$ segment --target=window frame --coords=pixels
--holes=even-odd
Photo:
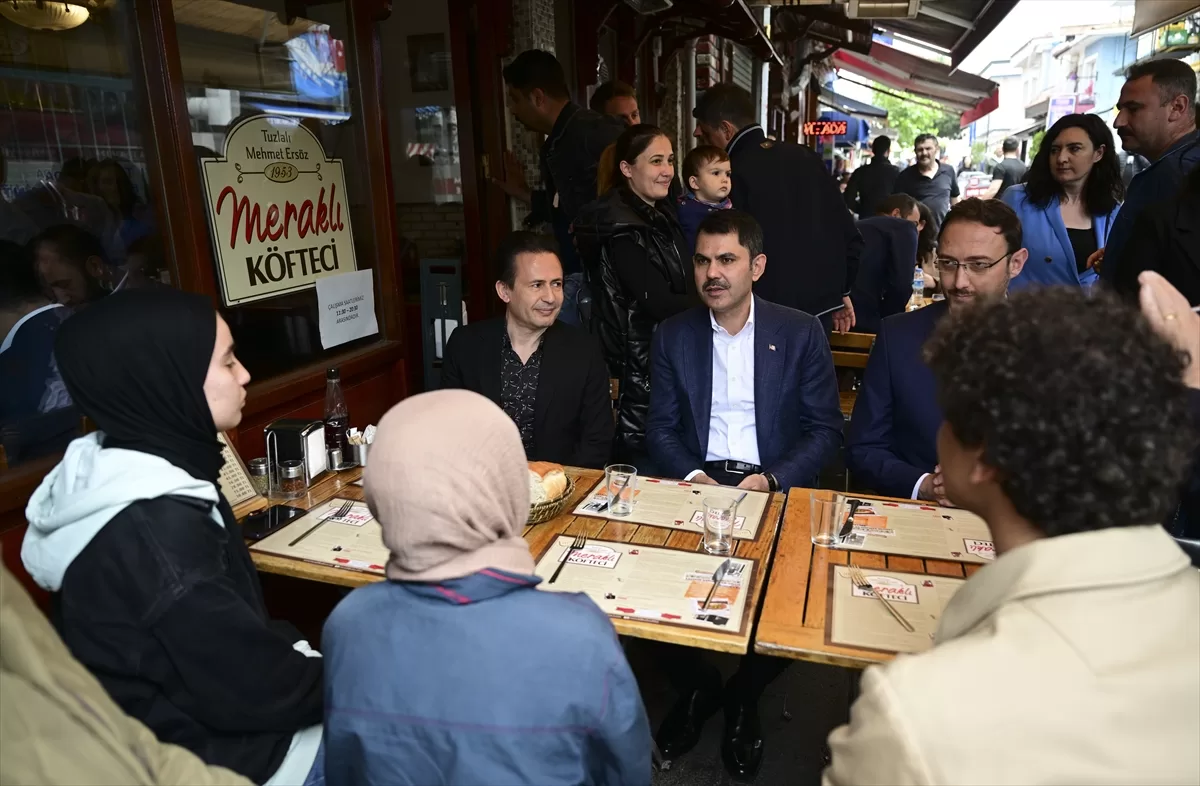
[[[402,327],[403,296],[397,268],[398,238],[395,227],[386,120],[382,91],[382,58],[377,25],[391,14],[388,0],[344,0],[350,36],[346,48],[347,69],[353,81],[351,112],[362,120],[353,127],[364,161],[380,161],[382,166],[366,166],[366,194],[371,203],[367,226],[356,227],[356,234],[365,232],[372,240],[365,251],[373,256],[359,267],[370,267],[376,272],[376,311],[380,329],[379,341],[367,347],[356,348],[250,384],[244,416],[252,416],[295,397],[324,389],[324,369],[352,358],[365,371],[403,360],[406,356]],[[157,191],[164,246],[173,251],[180,289],[208,295],[217,307],[221,300],[210,239],[203,188],[198,172],[183,87],[182,68],[172,3],[153,0],[131,0],[134,6],[132,38],[134,46],[132,76],[142,89],[150,123],[147,156]],[[147,96],[165,96],[166,100],[150,101]]]
[[[345,0],[349,35],[346,45],[347,69],[355,86],[350,110],[362,120],[354,129],[364,160],[380,164],[365,167],[366,194],[371,206],[365,224],[354,229],[371,237],[369,265],[376,274],[376,310],[380,331],[379,341],[250,384],[242,422],[256,423],[276,411],[282,414],[303,409],[324,390],[326,367],[341,364],[344,378],[385,376],[397,401],[407,395],[405,364],[408,354],[402,328],[404,301],[397,263],[399,248],[395,222],[387,123],[382,80],[382,54],[377,25],[391,14],[390,0]],[[182,290],[207,295],[216,307],[222,302],[216,277],[203,191],[198,172],[183,87],[182,68],[172,4],[161,0],[127,0],[132,8],[123,17],[129,48],[129,76],[141,110],[141,126],[155,217],[162,230],[162,244],[175,275],[174,285]],[[60,457],[56,456],[27,462],[0,472],[0,533],[24,522],[24,509],[29,496]]]

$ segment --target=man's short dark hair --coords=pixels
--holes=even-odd
[[[592,110],[602,114],[606,113],[605,107],[609,101],[615,98],[636,98],[636,90],[629,84],[616,80],[611,80],[598,86],[593,93],[589,106]]]
[[[884,199],[878,204],[876,214],[879,215],[888,215],[897,210],[900,210],[900,216],[907,219],[915,211],[919,211],[919,206],[917,200],[906,194],[892,194]]]
[[[963,200],[953,206],[942,221],[939,234],[939,240],[951,223],[962,222],[978,223],[990,228],[998,229],[1005,239],[1007,251],[1011,255],[1022,248],[1022,227],[1019,218],[1010,206],[997,199],[984,200],[977,197],[973,197]]]
[[[1013,137],[1009,137],[1004,140],[1002,144],[1002,152],[1009,153],[1017,152],[1020,148],[1020,144],[1019,140]]]
[[[956,439],[969,448],[983,448],[982,460],[999,473],[999,485],[1017,512],[1049,536],[1162,522],[1177,503],[1180,484],[1192,460],[1194,437],[1182,375],[1183,357],[1158,336],[1139,313],[1107,292],[1086,293],[1077,287],[1050,287],[1012,293],[1008,298],[983,302],[941,323],[925,348],[926,360],[936,377],[943,416]]]
[[[0,308],[8,309],[46,298],[42,289],[34,267],[33,256],[27,248],[11,241],[0,240]]]
[[[524,253],[552,253],[561,260],[560,248],[555,238],[547,234],[524,230],[511,232],[500,244],[496,252],[498,274],[498,279],[511,288],[515,286],[517,257]]]
[[[1149,75],[1154,83],[1159,89],[1163,105],[1182,95],[1188,99],[1190,106],[1196,106],[1197,76],[1190,66],[1182,61],[1171,57],[1149,61],[1129,67],[1126,72],[1126,81],[1132,81]]]
[[[93,256],[100,258],[105,264],[109,263],[108,256],[100,239],[93,233],[75,224],[60,224],[47,228],[29,241],[29,247],[35,255],[40,246],[46,243],[52,244],[61,257],[86,273],[86,261]]]
[[[872,153],[876,156],[887,156],[890,150],[891,145],[891,141],[889,137],[885,135],[880,135],[875,138],[871,144]]]
[[[935,145],[941,147],[935,134],[924,133],[917,136],[914,141],[914,148],[927,141],[933,141]]]
[[[751,260],[764,252],[763,235],[761,227],[755,218],[745,211],[732,209],[711,211],[699,224],[697,230],[697,239],[701,234],[716,235],[725,235],[736,234],[739,244],[747,248]]]
[[[548,97],[558,99],[569,99],[569,94],[563,68],[554,55],[542,50],[532,49],[521,53],[513,61],[503,68],[502,75],[506,84],[525,94],[529,94],[535,89],[540,89]]]
[[[723,121],[727,121],[739,130],[756,122],[756,108],[750,93],[735,84],[717,84],[707,89],[698,101],[692,113],[695,119],[715,128]]]

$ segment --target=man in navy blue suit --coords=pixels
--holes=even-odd
[[[659,325],[652,346],[652,382],[646,441],[651,458],[668,476],[762,491],[810,485],[840,446],[842,419],[831,353],[820,322],[813,316],[754,297],[751,287],[766,267],[761,227],[747,212],[731,210],[711,212],[698,227],[693,267],[697,287],[705,306],[675,316]],[[724,704],[726,722],[721,754],[727,771],[738,777],[753,777],[761,763],[763,749],[756,702],[768,683],[789,665],[787,660],[748,655],[722,692],[719,672],[690,649],[671,648],[664,652],[675,687],[682,695],[659,729],[657,741],[665,758],[675,758],[695,746],[707,718]]]
[[[1022,269],[1029,253],[1022,247],[1021,223],[1012,209],[998,200],[971,198],[957,203],[946,216],[940,230],[937,262],[947,299],[915,311],[884,318],[877,335],[852,414],[847,442],[847,465],[855,485],[884,495],[947,503],[937,460],[936,435],[943,418],[936,399],[935,381],[922,356],[922,347],[940,319],[981,299],[1005,296],[1009,283]]]
[[[763,491],[810,485],[840,446],[842,420],[832,356],[819,321],[810,315],[754,297],[750,286],[761,276],[768,260],[762,252],[761,228],[750,214],[736,210],[712,212],[699,226],[693,268],[704,305],[661,323],[653,339],[651,400],[647,426],[647,444],[651,457],[667,476]]]
[[[913,276],[917,262],[918,234],[924,226],[917,201],[907,194],[893,194],[879,203],[879,214],[858,220],[856,225],[865,242],[851,295],[856,318],[853,330],[862,333],[877,333],[882,318],[903,312],[911,296]]]

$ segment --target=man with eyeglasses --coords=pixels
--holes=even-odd
[[[945,314],[970,307],[975,301],[1005,296],[1011,279],[1020,274],[1029,253],[1022,247],[1021,223],[1012,209],[1000,201],[971,198],[957,203],[947,214],[940,229],[937,261],[946,300],[912,312],[897,314],[882,320],[853,411],[847,439],[847,465],[855,486],[889,496],[926,500],[949,505],[937,460],[936,433],[942,421],[933,375],[922,359],[922,347]]]

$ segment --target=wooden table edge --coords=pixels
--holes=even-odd
[[[881,659],[837,654],[824,650],[788,646],[763,642],[756,640],[754,644],[754,650],[756,654],[766,655],[861,670],[874,665],[882,665],[891,661],[895,656],[885,656]]]

